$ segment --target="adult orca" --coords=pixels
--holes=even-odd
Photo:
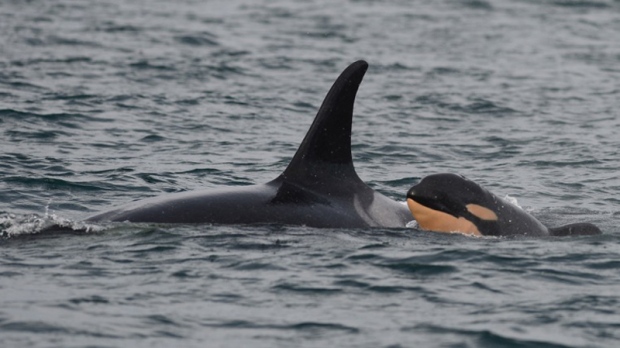
[[[353,165],[351,151],[351,131],[354,101],[359,86],[368,67],[366,61],[358,61],[346,68],[337,79],[325,98],[307,134],[287,168],[274,180],[264,184],[187,192],[146,199],[90,217],[86,221],[95,222],[113,221],[120,222],[236,224],[270,224],[301,225],[324,228],[404,227],[412,219],[407,207],[373,190],[358,177]]]
[[[435,174],[425,177],[407,192],[407,204],[421,229],[439,232],[453,232],[479,236],[554,236],[589,235],[601,234],[600,229],[591,223],[581,223],[571,224],[555,228],[548,228],[535,218],[517,206],[502,199],[465,177],[455,174]]]

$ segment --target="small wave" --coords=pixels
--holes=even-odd
[[[290,329],[308,331],[308,330],[313,331],[323,331],[330,330],[343,331],[351,333],[358,333],[360,330],[356,328],[340,324],[332,323],[308,322],[303,322],[295,324],[289,326]]]
[[[118,188],[106,183],[99,184],[95,183],[77,182],[48,177],[38,178],[30,178],[21,176],[17,177],[6,177],[3,182],[21,185],[27,187],[41,187],[50,190],[64,190],[87,191],[85,192],[93,191],[97,191],[109,189],[110,190]]]
[[[566,347],[563,344],[554,342],[554,341],[545,337],[537,339],[532,337],[524,338],[518,337],[518,334],[514,334],[515,337],[491,330],[483,329],[471,329],[457,328],[445,326],[428,324],[423,324],[412,328],[407,328],[403,331],[419,331],[441,336],[451,336],[461,340],[465,339],[474,342],[474,346],[483,347]]]
[[[67,335],[78,337],[83,336],[94,338],[109,338],[118,339],[119,337],[96,330],[91,331],[72,328],[55,324],[51,324],[42,320],[32,320],[28,321],[9,321],[0,323],[0,330],[3,332],[19,332],[37,335],[45,334],[62,336]]]
[[[104,22],[102,25],[95,27],[95,31],[100,31],[108,33],[129,33],[136,34],[142,32],[144,29],[133,25],[125,24],[117,24],[113,22]]]
[[[11,61],[11,64],[15,66],[24,67],[31,65],[46,64],[46,63],[59,64],[85,63],[91,63],[92,61],[91,57],[79,56],[71,56],[73,57],[61,58],[38,58],[18,60]]]
[[[79,113],[52,113],[46,114],[42,113],[40,114],[32,112],[25,112],[13,109],[0,109],[0,118],[10,118],[22,121],[25,119],[31,118],[44,120],[50,122],[59,122],[72,120],[93,121],[93,122],[100,121],[105,121],[107,120]]]
[[[57,216],[56,214],[50,214],[47,204],[44,216],[39,216],[35,214],[31,215],[18,215],[7,213],[0,214],[0,238],[8,238],[31,235],[47,232],[53,233],[64,232],[76,232],[83,233],[98,232],[104,230],[104,226],[89,224],[85,222],[75,221]]]
[[[17,141],[28,139],[47,141],[57,138],[59,136],[70,136],[70,134],[66,132],[58,131],[43,130],[37,131],[27,131],[9,130],[4,133],[12,140]]]
[[[403,260],[399,260],[395,262],[389,262],[382,265],[383,267],[399,272],[411,275],[423,276],[425,277],[432,276],[441,275],[449,273],[454,273],[458,271],[457,267],[451,265],[435,264],[431,264],[414,262],[410,262],[405,259]]]
[[[495,117],[501,117],[507,115],[513,115],[519,112],[518,111],[509,107],[500,105],[501,104],[482,98],[469,98],[465,101],[457,100],[451,100],[451,98],[447,96],[438,94],[428,94],[416,98],[416,101],[421,104],[434,106],[437,112],[442,111],[455,112],[461,114],[493,115]],[[453,121],[459,122],[462,119],[457,119]]]
[[[97,42],[73,38],[62,36],[54,35],[50,35],[45,40],[37,39],[32,39],[28,41],[31,45],[36,46],[42,45],[45,46],[55,45],[62,46],[80,46],[86,48],[100,48],[103,46]]]
[[[284,291],[289,292],[309,294],[319,295],[319,294],[323,295],[340,293],[344,290],[340,288],[314,287],[312,286],[306,286],[289,283],[282,283],[284,284],[279,284],[271,288],[278,292]]]
[[[207,326],[226,328],[258,329],[294,330],[297,331],[309,331],[313,332],[324,331],[342,331],[354,333],[358,333],[360,329],[336,323],[314,322],[306,321],[295,323],[288,325],[267,324],[263,324],[242,320],[234,320],[215,323]]]
[[[139,140],[142,142],[151,143],[164,141],[168,138],[155,134],[151,134],[151,135],[146,136]]]
[[[464,7],[473,9],[478,10],[485,10],[489,11],[494,9],[493,5],[490,3],[486,1],[480,0],[465,0],[467,1],[458,2],[459,5]]]
[[[176,70],[172,65],[157,64],[150,62],[147,60],[141,60],[136,62],[129,64],[130,67],[143,70],[150,70],[171,71],[176,71]]]
[[[181,35],[174,38],[179,43],[191,46],[219,46],[219,43],[214,39],[212,34],[204,33],[203,34],[191,35]]]
[[[557,0],[550,3],[556,6],[570,8],[582,9],[586,8],[595,9],[605,9],[610,7],[610,4],[606,1],[594,1],[572,0]]]
[[[352,279],[347,279],[334,282],[334,286],[340,286],[346,290],[347,288],[360,289],[364,291],[372,292],[382,294],[409,292],[419,294],[427,292],[423,287],[414,287],[398,285],[376,285]]]

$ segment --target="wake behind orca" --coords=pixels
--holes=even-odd
[[[356,93],[368,67],[366,61],[358,61],[346,68],[337,79],[325,98],[306,136],[285,171],[274,180],[264,184],[178,193],[139,201],[90,217],[86,221],[95,222],[115,221],[120,222],[242,224],[265,224],[269,223],[327,228],[405,227],[412,218],[407,207],[373,190],[358,177],[353,165],[351,151],[351,136],[353,109]]]

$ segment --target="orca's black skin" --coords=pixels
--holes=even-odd
[[[522,209],[498,197],[474,182],[456,174],[436,174],[425,177],[408,191],[407,198],[432,211],[427,215],[439,219],[443,214],[431,215],[435,212],[445,213],[452,217],[465,219],[473,224],[481,235],[494,236],[559,236],[592,235],[601,234],[600,229],[591,223],[581,223],[571,224],[555,228],[548,228]]]
[[[406,206],[392,200],[370,188],[356,175],[351,154],[351,130],[354,100],[359,86],[368,67],[367,62],[359,61],[352,64],[342,72],[328,93],[309,131],[285,171],[274,180],[264,184],[179,193],[140,201],[90,217],[86,221],[97,222],[110,221],[125,222],[240,224],[271,224],[300,225],[325,228],[403,227],[413,219]]]

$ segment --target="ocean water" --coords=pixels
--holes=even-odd
[[[28,1],[0,1],[0,241],[0,347],[9,347],[457,347],[617,347],[620,341],[620,116],[620,1],[515,1],[389,1],[385,0],[313,1]],[[501,196],[509,196],[547,225],[589,221],[602,228],[602,236],[530,239],[474,238],[403,229],[334,230],[284,226],[162,226],[145,224],[83,225],[84,217],[130,201],[180,191],[267,182],[279,175],[294,154],[332,82],[348,64],[362,58],[371,64],[357,96],[353,128],[353,155],[358,174],[376,190],[403,202],[406,191],[426,175],[442,172],[461,173]],[[37,234],[42,227],[54,223],[88,228],[88,232]]]

